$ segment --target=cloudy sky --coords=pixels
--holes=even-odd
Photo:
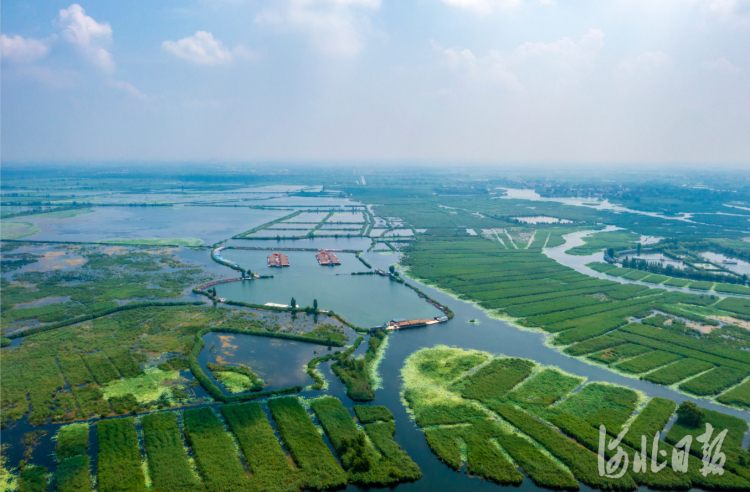
[[[3,0],[2,12],[2,161],[209,161],[389,161],[527,163],[693,163],[750,165],[750,0],[243,0],[85,1],[77,2]]]

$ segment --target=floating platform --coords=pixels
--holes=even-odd
[[[268,267],[286,267],[290,266],[289,260],[287,255],[275,252],[268,256]]]
[[[324,266],[328,266],[341,265],[340,260],[336,256],[336,255],[329,251],[322,250],[315,255],[320,265]]]

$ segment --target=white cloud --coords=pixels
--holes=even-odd
[[[513,90],[523,90],[524,86],[520,80],[540,79],[545,84],[551,81],[561,82],[564,75],[577,74],[583,69],[592,65],[603,45],[604,33],[597,29],[590,29],[578,42],[574,41],[567,37],[549,43],[527,42],[520,45],[512,52],[507,54],[496,50],[490,50],[485,56],[476,56],[470,49],[444,48],[433,41],[433,47],[442,55],[443,65],[474,80],[479,81],[499,83]]]
[[[604,33],[600,30],[596,29],[591,29],[577,42],[576,42],[567,37],[562,38],[551,43],[531,42],[527,42],[519,46],[514,52],[513,57],[518,61],[523,61],[535,58],[549,58],[560,62],[569,66],[573,63],[590,62],[594,59],[603,46]]]
[[[249,61],[253,61],[258,59],[259,55],[242,44],[238,44],[232,51],[233,55],[239,58]]]
[[[433,41],[433,47],[443,55],[443,65],[472,80],[484,82],[499,83],[512,90],[522,90],[523,88],[515,74],[507,68],[507,63],[499,52],[493,50],[489,52],[487,56],[478,59],[470,49],[444,48]]]
[[[618,75],[629,77],[647,77],[672,64],[671,57],[662,52],[645,52],[633,59],[621,61],[617,68]]]
[[[49,51],[49,47],[46,41],[29,38],[24,38],[18,35],[11,37],[4,35],[0,35],[0,52],[3,60],[11,61],[17,63],[30,63],[45,57]]]
[[[511,9],[521,5],[522,0],[442,0],[445,4],[476,12],[482,14],[490,14],[498,11]]]
[[[710,61],[704,63],[704,67],[710,70],[726,74],[735,74],[740,72],[741,70],[723,57],[716,60]]]
[[[366,35],[372,30],[366,12],[380,9],[381,0],[284,0],[280,9],[265,9],[256,16],[255,21],[258,25],[274,27],[281,30],[289,29],[302,31],[309,39],[312,45],[317,49],[324,52],[338,55],[353,56],[357,54],[363,49]]]
[[[233,58],[232,53],[224,46],[222,42],[214,38],[212,33],[204,31],[198,31],[195,35],[176,41],[167,40],[162,43],[162,48],[166,51],[178,57],[198,64],[207,65],[214,65],[225,64],[231,62]]]
[[[58,22],[62,28],[62,39],[76,46],[94,64],[100,68],[109,71],[115,68],[111,53],[107,49],[112,40],[112,29],[108,22],[99,23],[89,16],[85,15],[85,11],[79,4],[74,4],[66,9],[60,10]]]
[[[110,80],[109,85],[114,88],[121,90],[127,94],[137,99],[142,100],[147,100],[150,98],[144,94],[131,84],[127,82],[121,81]]]

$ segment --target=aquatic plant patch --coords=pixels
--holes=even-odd
[[[687,490],[692,486],[689,478],[683,474],[666,467],[657,472],[646,467],[646,470],[636,473],[630,469],[627,474],[639,485],[647,486],[655,489],[674,490]],[[582,420],[574,416],[566,414],[551,416],[550,421],[563,431],[563,433],[573,438],[594,453],[599,453],[599,430]],[[629,463],[633,463],[636,456],[636,450],[621,443],[620,448],[627,454]],[[604,454],[608,460],[615,456],[615,452],[604,447]],[[647,442],[651,443],[654,436],[650,436]],[[641,449],[640,441],[636,449]],[[661,442],[658,447],[666,447]]]
[[[618,364],[614,367],[622,371],[634,374],[641,374],[682,359],[681,355],[656,350]]]
[[[140,365],[135,360],[128,349],[123,347],[113,347],[111,348],[105,349],[105,351],[110,360],[115,366],[122,376],[126,378],[142,375],[144,372]]]
[[[281,446],[260,404],[255,402],[241,404],[229,405],[222,405],[221,411],[229,427],[236,438],[242,450],[246,462],[252,474],[250,481],[252,489],[273,492],[279,492],[298,491],[304,487],[304,474],[291,463]]]
[[[742,408],[750,408],[750,381],[746,381],[723,394],[719,395],[717,398],[718,401],[727,405],[736,406]]]
[[[455,389],[460,388],[461,397],[485,401],[503,395],[529,376],[535,367],[534,363],[525,359],[503,358],[498,358],[491,361],[472,374],[456,383]]]
[[[248,478],[231,440],[213,409],[206,407],[184,411],[184,430],[186,439],[190,445],[200,474],[206,487],[210,491],[243,491],[249,486]]]
[[[466,351],[459,349],[440,346],[431,349],[427,349],[417,352],[410,357],[415,357],[413,365],[419,375],[434,383],[448,382],[458,377],[465,372],[481,364],[490,358],[489,354],[477,351]]]
[[[90,459],[88,455],[80,455],[59,461],[56,470],[56,488],[57,492],[78,492],[92,490],[92,480]]]
[[[626,343],[623,340],[606,335],[603,335],[598,337],[593,338],[568,346],[563,349],[563,352],[573,356],[579,356],[617,346]]]
[[[523,406],[541,406],[546,407],[553,404],[562,398],[584,382],[585,378],[578,377],[564,373],[554,368],[545,368],[534,375],[519,385],[507,395],[512,400]]]
[[[29,465],[22,468],[20,472],[19,485],[19,492],[46,492],[47,488],[47,470],[45,467],[36,465]]]
[[[318,489],[329,488],[344,485],[347,480],[346,475],[322,439],[307,413],[297,399],[293,397],[282,397],[269,400],[268,404],[283,442],[293,457],[295,462],[305,474],[307,486]]]
[[[82,355],[82,358],[91,373],[98,384],[103,385],[120,378],[120,374],[104,352],[94,352],[96,353]]]
[[[625,359],[629,359],[652,351],[651,349],[635,344],[625,344],[616,346],[587,356],[588,359],[608,365],[615,364]]]
[[[601,476],[598,472],[596,454],[580,446],[530,415],[507,404],[491,403],[488,406],[513,425],[542,445],[569,468],[577,479],[585,484],[595,488],[619,490],[634,490],[636,486],[631,477],[626,475],[618,479],[611,479]]]
[[[504,485],[521,484],[523,477],[500,451],[498,447],[491,441],[485,426],[468,425],[457,427],[442,427],[425,429],[425,435],[431,450],[444,462],[456,470],[460,469],[461,464],[465,461],[470,472],[487,480]]]
[[[156,367],[152,367],[145,371],[143,375],[129,378],[121,379],[105,385],[102,389],[105,398],[120,397],[130,394],[134,395],[138,402],[143,403],[150,402],[158,400],[161,396],[170,394],[170,388],[166,382],[180,379],[179,371],[164,371]]]
[[[95,384],[91,383],[84,386],[71,388],[76,401],[80,408],[81,415],[86,418],[95,415],[101,416],[108,415],[111,411],[110,405],[104,400],[104,396],[99,386]]]
[[[97,434],[99,450],[98,455],[98,475],[97,480],[100,492],[146,492],[145,478],[141,466],[142,457],[139,448],[134,419],[129,417],[117,419],[102,420],[97,423]]]
[[[173,412],[162,412],[146,415],[143,419],[142,424],[149,476],[156,490],[183,491],[199,491],[204,489],[192,471],[177,423],[177,415]]]
[[[584,420],[595,426],[605,425],[609,432],[617,434],[622,426],[634,412],[639,398],[635,391],[621,386],[602,383],[589,383],[579,391],[555,406],[555,411],[571,414]]]
[[[658,384],[669,386],[689,377],[708,370],[714,367],[712,363],[694,359],[687,358],[678,361],[665,367],[653,371],[641,377],[643,379]]]
[[[393,416],[390,410],[384,406],[378,405],[354,405],[353,408],[359,422],[365,424],[380,421],[388,422],[393,420]]]
[[[208,363],[207,367],[222,384],[232,393],[239,393],[249,391],[258,391],[262,389],[264,382],[253,372],[247,367],[216,364]]]
[[[58,460],[62,460],[87,453],[89,448],[89,424],[85,423],[76,423],[60,427],[57,437],[56,449],[56,453]]]
[[[394,473],[392,471],[396,465],[380,454],[366,438],[364,432],[356,427],[351,416],[338,399],[331,397],[322,397],[311,401],[310,405],[324,429],[335,449],[348,476],[350,481],[365,484],[378,485],[385,485],[397,483],[403,478],[410,478],[410,471],[414,472],[414,466],[409,466]],[[401,459],[399,463],[404,464],[405,460]]]
[[[63,372],[65,379],[71,387],[93,382],[94,380],[92,375],[79,356],[75,355],[67,357],[58,357],[58,363]]]
[[[748,370],[742,370],[726,367],[718,367],[712,370],[680,384],[679,389],[698,396],[713,396],[737,384],[747,377],[750,373]]]

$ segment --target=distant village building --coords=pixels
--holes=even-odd
[[[334,253],[322,250],[315,255],[320,265],[326,266],[341,265],[341,263]]]
[[[286,267],[290,266],[289,260],[287,255],[275,252],[268,256],[268,267]]]

